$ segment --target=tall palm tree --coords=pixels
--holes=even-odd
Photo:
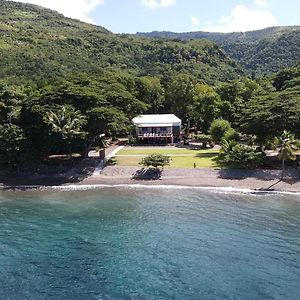
[[[71,146],[71,142],[73,138],[85,135],[81,128],[86,124],[86,119],[79,111],[75,111],[72,109],[67,109],[64,105],[60,110],[47,112],[45,118],[45,122],[51,126],[53,132],[61,134],[62,138],[68,143],[69,147],[70,158],[72,155]]]
[[[299,149],[299,141],[295,139],[294,135],[289,132],[285,130],[284,131],[277,141],[279,148],[279,158],[281,159],[282,163],[282,172],[280,180],[284,179],[285,167],[285,161],[288,160],[294,160],[296,159],[295,150]]]

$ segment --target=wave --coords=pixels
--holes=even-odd
[[[186,189],[191,190],[198,190],[211,191],[220,193],[235,194],[270,195],[268,194],[285,195],[300,195],[300,192],[294,191],[281,191],[277,190],[257,189],[252,189],[232,187],[223,187],[201,186],[195,186],[161,185],[153,185],[131,184],[115,184],[111,185],[107,184],[89,184],[87,185],[74,185],[54,186],[32,185],[24,185],[16,186],[6,189],[9,190],[48,190],[71,191],[79,191],[99,189],[108,188],[116,188],[139,189],[161,189],[182,190]]]

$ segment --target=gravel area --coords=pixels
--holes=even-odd
[[[281,174],[281,170],[244,170],[222,169],[169,169],[165,168],[160,175],[154,174],[153,178],[150,176],[141,176],[139,179],[140,168],[132,167],[108,166],[103,169],[100,175],[89,177],[84,180],[79,184],[109,184],[113,185],[118,184],[138,184],[192,186],[217,187],[222,187],[243,188],[259,190],[274,190],[283,191],[300,192],[300,170],[287,170],[285,178],[281,182],[279,179]]]

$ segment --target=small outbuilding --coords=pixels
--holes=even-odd
[[[139,142],[146,143],[161,143],[159,144],[168,143],[175,143],[179,141],[181,129],[181,121],[178,117],[173,114],[149,114],[147,115],[140,115],[132,119],[132,121],[136,128],[136,136]]]

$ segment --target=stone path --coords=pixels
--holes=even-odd
[[[123,146],[119,146],[116,145],[109,147],[106,149],[105,148],[106,155],[104,160],[100,160],[99,164],[96,167],[94,171],[92,176],[94,176],[99,175],[105,166],[108,160],[114,156],[122,149],[125,147]]]

